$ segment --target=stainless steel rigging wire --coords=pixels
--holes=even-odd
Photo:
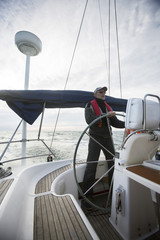
[[[117,17],[117,13],[116,0],[114,0],[114,5],[115,13],[115,17],[116,31],[117,46],[118,61],[119,76],[120,88],[120,93],[122,99],[122,88],[121,73],[121,69],[120,58],[119,43],[118,28]]]
[[[109,75],[110,69],[110,62],[108,59],[108,64],[107,62],[107,58],[106,49],[104,37],[103,24],[102,20],[101,9],[100,0],[98,0],[99,13],[100,17],[100,21],[102,36],[103,45],[104,53],[106,68],[108,75],[108,95],[110,95],[110,73]],[[110,58],[110,51],[108,51],[109,56],[108,57],[109,60]],[[109,16],[110,14],[110,6],[109,8]],[[110,32],[109,34],[109,40],[110,38]],[[110,0],[109,0],[109,4],[110,4]],[[110,16],[109,19],[110,21]],[[110,44],[110,41],[109,42]]]
[[[100,17],[101,28],[103,43],[104,50],[105,56],[105,60],[108,73],[108,94],[109,96],[111,91],[110,88],[110,62],[111,44],[111,2],[112,1],[108,0],[108,50],[108,62],[107,60],[105,47],[104,34],[103,27],[103,23],[102,19],[101,12],[100,0],[98,0],[99,7],[99,11]],[[114,9],[115,19],[116,37],[117,46],[118,64],[119,77],[120,91],[120,95],[122,99],[122,88],[121,71],[120,57],[119,44],[118,28],[117,13],[116,0],[114,0]]]
[[[86,0],[86,1],[82,17],[78,33],[76,40],[75,46],[73,52],[69,68],[67,76],[64,87],[64,91],[66,89],[70,74],[73,62],[77,47],[80,35],[80,34],[82,27],[86,11],[88,3],[88,0]],[[53,142],[54,137],[57,126],[58,121],[60,113],[60,110],[62,109],[59,108],[57,116],[55,125],[54,130],[52,136],[50,147],[50,149],[51,149]]]
[[[76,51],[80,35],[84,19],[88,3],[88,0],[86,0],[86,1],[82,17],[75,45],[72,56],[68,72],[64,87],[64,91],[66,89],[70,74],[72,66]],[[110,25],[111,25],[110,21],[111,17],[110,10],[111,7],[110,0],[107,2],[109,3],[108,12],[108,92],[109,94],[107,95],[110,95]],[[118,60],[119,73],[120,89],[120,93],[122,99],[122,93],[121,74],[120,58],[119,47],[119,43],[118,30],[117,17],[116,0],[114,0],[115,15],[116,33],[117,44]],[[52,136],[50,147],[50,149],[51,149],[53,142],[54,137],[58,122],[60,114],[60,109],[61,111],[60,107],[57,114],[57,116],[54,129]],[[100,17],[101,28],[103,41],[104,53],[105,51],[105,46],[103,29],[102,18],[101,13],[100,0],[98,0]],[[106,66],[107,64],[107,58],[105,53]]]

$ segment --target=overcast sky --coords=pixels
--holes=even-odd
[[[37,35],[42,40],[42,52],[37,56],[31,58],[29,89],[43,89],[60,90],[64,88],[78,32],[86,0],[0,0],[0,78],[1,80],[0,89],[24,89],[25,57],[17,48],[14,42],[15,34],[21,30],[29,31]],[[120,55],[122,90],[122,97],[127,99],[131,97],[144,97],[145,94],[150,93],[160,95],[160,15],[160,0],[117,0],[117,13]],[[108,86],[108,58],[107,65],[105,60],[108,55],[108,0],[97,0],[89,0],[83,25],[66,89],[93,91],[98,86]],[[120,97],[120,89],[117,54],[117,47],[115,31],[115,18],[113,6],[113,1],[111,0],[111,44],[110,95],[114,97]],[[2,116],[0,120],[1,129],[7,125],[8,111],[4,102],[0,102]],[[83,110],[76,109],[71,116],[73,118],[78,116],[79,122],[84,119]],[[66,124],[69,120],[70,113],[63,109],[66,115]],[[19,118],[9,110],[9,114],[13,115],[9,119],[16,118],[19,122]],[[104,44],[101,30],[101,21],[102,19],[103,28]],[[99,13],[99,5],[101,8],[101,20]],[[56,116],[56,111],[52,114]]]

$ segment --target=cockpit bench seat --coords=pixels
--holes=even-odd
[[[69,195],[61,196],[55,196],[52,194],[46,194],[48,195],[39,196],[35,198],[34,223],[34,240],[42,240],[41,236],[44,236],[43,240],[44,239],[50,240],[55,239],[69,239],[67,240],[74,239],[80,240],[84,239],[91,240],[92,238],[85,224],[75,206],[70,196]]]

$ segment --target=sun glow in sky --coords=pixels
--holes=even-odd
[[[29,89],[44,89],[59,90],[64,89],[65,82],[67,77],[85,5],[86,0],[5,0],[7,1],[0,0],[0,74],[1,80],[0,89],[24,89],[25,57],[15,46],[14,40],[16,32],[24,30],[29,31],[37,35],[42,40],[42,52],[37,56],[31,58]],[[160,1],[156,0],[117,0],[117,12],[120,61],[121,66],[122,98],[139,97],[144,97],[145,93],[150,93],[160,95],[160,85],[159,81],[160,75],[160,45],[159,41],[160,35]],[[93,91],[98,86],[108,86],[108,58],[106,63],[106,57],[108,57],[108,0],[89,0],[84,20],[68,82],[66,89]],[[111,1],[111,40],[110,44],[111,48],[110,53],[111,57],[110,68],[110,95],[114,97],[120,97],[120,89],[117,53],[117,49],[115,21],[115,13],[113,7],[113,1]],[[6,123],[5,119],[11,111],[6,108],[6,104],[1,102],[1,127],[5,127]],[[76,109],[71,114],[72,119],[79,119],[84,125],[83,118],[83,110]],[[101,19],[103,27],[103,36],[101,30]],[[101,18],[100,20],[99,7],[101,8]],[[104,35],[104,46],[103,43],[103,37]],[[13,120],[15,114],[13,112]]]

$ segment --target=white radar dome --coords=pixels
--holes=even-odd
[[[41,53],[42,47],[42,43],[40,39],[34,34],[30,32],[26,31],[20,31],[16,33],[15,38],[15,44],[16,44],[18,48],[23,54],[31,56],[35,56],[39,54],[40,51]]]

